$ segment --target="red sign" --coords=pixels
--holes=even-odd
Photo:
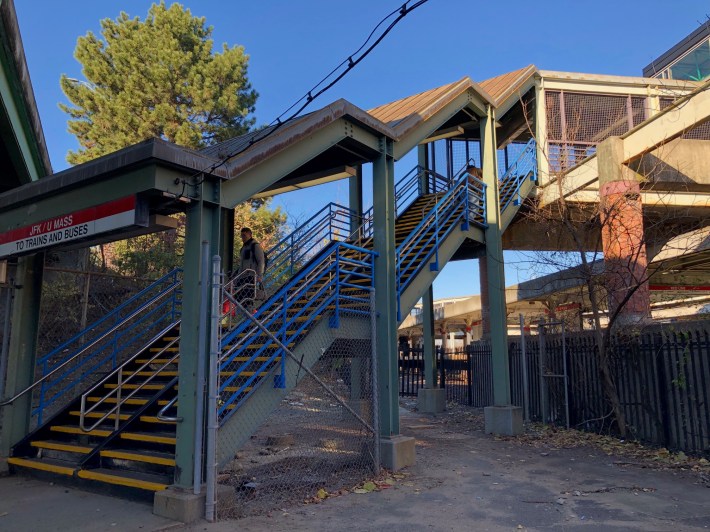
[[[90,236],[136,224],[136,196],[130,196],[99,205],[25,226],[0,234],[0,257],[22,254],[76,240],[84,239]]]

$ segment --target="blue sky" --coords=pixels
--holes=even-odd
[[[406,17],[366,60],[314,104],[316,108],[342,97],[365,109],[469,76],[477,82],[533,63],[541,69],[638,76],[644,66],[695,29],[710,13],[708,0],[571,2],[558,0],[540,2],[453,0],[432,0]],[[264,0],[258,1],[188,0],[181,2],[214,27],[214,43],[242,44],[251,58],[249,73],[253,86],[260,94],[255,115],[260,125],[270,122],[357,48],[378,21],[402,2],[387,0],[362,0],[347,2],[336,0]],[[65,100],[58,84],[61,73],[81,79],[81,66],[72,58],[77,37],[91,30],[98,34],[100,18],[115,18],[121,11],[144,18],[151,0],[79,0],[69,3],[52,0],[15,0],[27,60],[54,170],[66,169],[66,151],[78,148],[75,139],[66,132],[66,117],[56,105]],[[277,197],[276,202],[297,218],[316,211],[327,201],[347,202],[346,182]],[[478,273],[475,261],[464,261],[448,265],[435,284],[435,298],[478,293]],[[505,254],[511,265],[505,269],[508,285],[529,277],[515,254]],[[411,159],[396,165],[397,175],[403,175],[412,165]]]

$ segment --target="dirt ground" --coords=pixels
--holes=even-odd
[[[401,410],[401,432],[417,439],[417,463],[396,474],[385,473],[370,484],[357,486],[318,498],[262,516],[209,524],[204,522],[176,529],[196,531],[249,530],[386,530],[390,531],[443,530],[563,530],[576,529],[613,531],[619,530],[670,531],[710,529],[710,467],[707,460],[671,454],[664,450],[648,449],[635,444],[573,431],[550,430],[535,426],[528,427],[525,435],[515,438],[498,438],[484,434],[482,411],[453,405],[442,415],[426,415],[415,412],[414,401],[404,401]]]

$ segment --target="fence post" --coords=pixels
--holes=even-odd
[[[446,354],[445,350],[442,346],[438,348],[440,356],[440,388],[446,388],[446,371],[445,367],[446,361]]]
[[[530,417],[528,379],[527,357],[526,352],[526,345],[524,325],[524,317],[521,312],[519,316],[520,321],[521,341],[521,347],[520,351],[521,355],[521,362],[523,386],[523,395],[524,417],[524,421],[529,421]]]
[[[548,398],[547,397],[547,385],[545,376],[546,354],[545,324],[544,319],[540,321],[539,328],[539,362],[540,384],[540,397],[541,417],[543,425],[547,423]]]
[[[467,389],[468,405],[471,406],[473,405],[473,388],[472,369],[473,371],[472,362],[472,352],[471,354],[472,346],[468,344],[465,348],[467,367]]]
[[[669,448],[671,445],[671,432],[669,415],[668,396],[668,381],[665,366],[665,353],[664,338],[662,333],[658,333],[653,336],[654,340],[660,340],[660,348],[656,347],[655,365],[658,389],[659,408],[661,419],[660,421],[663,433],[664,447]]]

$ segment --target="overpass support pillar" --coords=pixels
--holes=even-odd
[[[11,397],[34,383],[36,354],[44,262],[44,253],[37,254],[19,258],[15,283],[15,298],[12,310],[12,326],[10,340],[5,392],[6,397]],[[3,458],[8,458],[11,447],[28,434],[32,412],[32,392],[28,392],[3,410],[3,416],[0,453]],[[0,470],[7,470],[7,465],[4,460]]]
[[[600,217],[602,236],[602,246],[605,264],[605,281],[608,288],[610,316],[617,314],[615,325],[624,326],[639,324],[650,317],[650,293],[647,272],[647,259],[639,178],[634,172],[623,164],[624,156],[624,140],[617,137],[611,137],[599,144],[597,151],[600,193]]]
[[[376,336],[380,433],[382,466],[392,470],[397,470],[414,463],[414,439],[404,437],[399,434],[399,370],[397,336],[396,261],[395,224],[396,212],[395,205],[393,141],[382,137],[380,154],[373,163],[373,200],[374,250],[377,254],[375,261],[375,292]]]
[[[490,313],[489,283],[488,270],[488,256],[478,258],[479,268],[479,273],[480,289],[481,293],[480,297],[481,305],[481,339],[486,340],[490,339],[491,330]]]
[[[507,324],[505,290],[504,261],[502,246],[502,232],[500,222],[500,206],[498,182],[496,138],[495,133],[495,118],[493,109],[489,106],[486,118],[481,120],[481,152],[483,181],[487,185],[486,198],[486,263],[488,302],[492,359],[494,405],[484,408],[485,426],[486,433],[513,435],[522,433],[522,407],[511,405],[510,379],[507,339]]]
[[[423,335],[423,358],[425,381],[425,388],[420,388],[418,392],[418,411],[428,413],[439,413],[445,411],[445,389],[437,387],[437,367],[435,343],[435,325],[433,305],[433,288],[431,285],[424,294],[422,299],[423,307],[422,319]]]

